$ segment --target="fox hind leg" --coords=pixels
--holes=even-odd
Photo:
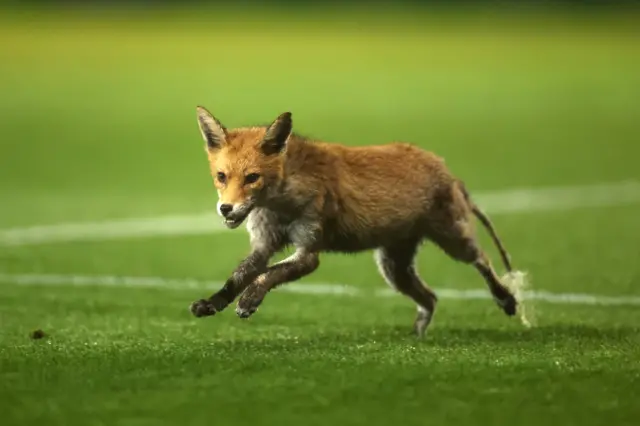
[[[417,251],[418,243],[413,241],[409,242],[399,243],[392,246],[379,248],[375,253],[375,259],[381,274],[387,283],[393,288],[412,299],[417,305],[417,314],[414,324],[414,331],[419,337],[423,336],[432,319],[437,302],[437,298],[434,292],[422,281],[418,275],[414,265],[414,258]]]
[[[452,258],[463,263],[472,264],[484,279],[497,305],[509,316],[515,315],[517,307],[517,301],[515,297],[505,285],[500,280],[491,262],[485,253],[480,248],[467,221],[459,221],[446,228],[440,228],[437,232],[430,234],[430,239],[435,243],[447,254]]]
[[[517,306],[517,301],[514,295],[500,281],[490,261],[484,252],[480,251],[478,258],[472,263],[480,273],[488,284],[491,292],[495,301],[503,310],[508,316],[512,316],[516,314]]]

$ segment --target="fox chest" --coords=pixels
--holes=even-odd
[[[320,225],[312,221],[303,219],[292,219],[279,215],[275,212],[261,209],[253,212],[248,216],[247,227],[252,243],[262,245],[277,247],[287,244],[292,244],[297,247],[314,248],[320,243],[321,235],[319,231]]]
[[[270,246],[277,250],[284,245],[291,244],[299,248],[305,248],[311,251],[350,252],[369,249],[377,244],[366,236],[355,233],[338,223],[316,221],[308,218],[296,218],[292,220],[286,220],[272,211],[267,210],[253,211],[248,218],[247,226],[252,244]]]

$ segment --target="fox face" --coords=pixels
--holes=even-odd
[[[287,112],[281,114],[267,127],[254,127],[229,130],[205,108],[198,106],[197,111],[199,128],[205,142],[211,172],[219,198],[217,205],[218,214],[223,217],[225,225],[231,229],[237,228],[255,207],[261,205],[268,197],[271,190],[282,180],[287,141],[292,131],[291,113]]]

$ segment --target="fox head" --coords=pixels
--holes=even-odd
[[[219,120],[203,107],[198,106],[197,115],[200,131],[205,142],[212,176],[219,195],[217,207],[218,212],[224,219],[225,225],[231,229],[237,228],[246,218],[253,208],[260,205],[269,196],[269,192],[278,186],[283,177],[284,158],[286,153],[287,142],[292,130],[291,112],[281,113],[268,127],[256,127],[227,130]]]

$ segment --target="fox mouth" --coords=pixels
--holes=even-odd
[[[224,220],[224,223],[226,227],[230,229],[234,229],[241,225],[244,221],[246,217],[247,216],[242,216],[244,217],[236,218],[228,218]]]
[[[234,229],[240,226],[245,220],[253,209],[253,205],[249,205],[239,211],[235,212],[227,217],[225,218],[223,222],[228,229]]]

